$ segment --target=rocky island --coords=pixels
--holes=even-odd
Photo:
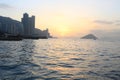
[[[97,40],[98,39],[95,35],[91,34],[89,34],[80,38],[83,39],[90,39]]]

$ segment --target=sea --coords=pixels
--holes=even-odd
[[[120,80],[120,41],[115,40],[95,40],[75,39],[61,39],[57,38],[59,39],[41,39],[37,40],[27,39],[20,41],[0,41],[0,80]]]

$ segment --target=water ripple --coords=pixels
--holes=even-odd
[[[5,41],[0,41],[0,80],[119,80],[120,78],[120,60],[119,62],[120,56],[120,49],[119,51],[120,42],[99,41],[88,40],[72,39],[49,39],[45,40],[28,40],[18,41],[8,42],[10,41],[3,42]]]

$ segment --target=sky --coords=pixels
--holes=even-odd
[[[21,21],[22,16],[23,18],[23,13],[28,13],[30,16],[35,15],[36,17],[36,28],[43,30],[47,28],[48,28],[50,32],[53,36],[60,37],[80,37],[82,36],[90,33],[95,34],[101,37],[111,37],[109,36],[116,37],[120,37],[120,0],[0,0],[0,16],[3,16],[10,17],[17,20]]]

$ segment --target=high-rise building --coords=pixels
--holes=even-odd
[[[28,23],[29,17],[27,13],[26,12],[23,16],[22,20],[24,31],[24,35],[28,35],[28,25],[29,27]]]
[[[0,32],[3,33],[14,35],[21,35],[22,37],[23,33],[22,35],[23,31],[23,24],[20,22],[7,17],[4,17],[0,16]]]
[[[29,17],[30,16],[26,13],[24,14],[23,15],[22,21],[24,28],[24,36],[28,37],[32,37],[33,33],[34,35],[35,25],[35,16]]]

